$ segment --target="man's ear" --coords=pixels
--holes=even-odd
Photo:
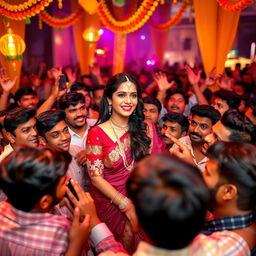
[[[46,139],[43,137],[39,135],[38,138],[40,146],[41,145],[46,146],[47,144]]]
[[[15,136],[11,133],[6,131],[6,135],[10,143],[13,144],[15,143]]]
[[[51,208],[52,203],[53,201],[53,197],[50,195],[44,195],[40,200],[38,204],[37,204],[40,209],[44,211],[44,210],[46,211]]]
[[[222,199],[225,201],[229,201],[235,199],[237,195],[238,191],[237,192],[237,187],[233,184],[225,184],[227,185],[223,185],[222,190]]]
[[[17,105],[20,106],[21,106],[20,101],[17,101]]]

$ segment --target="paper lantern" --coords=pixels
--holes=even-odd
[[[99,40],[100,36],[99,30],[98,30],[94,28],[90,28],[86,29],[83,33],[83,37],[86,42],[97,42]]]
[[[21,59],[22,57],[23,52],[24,52],[26,47],[25,43],[22,38],[18,35],[13,33],[12,29],[11,28],[7,28],[7,33],[3,35],[0,39],[0,50],[3,55],[6,56],[7,60]]]

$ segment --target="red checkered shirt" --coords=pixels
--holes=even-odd
[[[54,215],[50,213],[37,213],[25,212],[15,209],[9,203],[5,202],[0,202],[0,247],[1,255],[7,256],[30,255],[36,256],[40,255],[41,256],[45,255],[50,256],[63,255],[66,251],[68,247],[68,237],[71,224],[65,217]]]

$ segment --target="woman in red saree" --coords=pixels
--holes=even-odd
[[[127,196],[126,187],[126,182],[134,166],[134,163],[148,154],[163,151],[163,144],[159,139],[156,133],[155,126],[150,123],[144,122],[143,107],[141,96],[140,88],[136,80],[126,74],[122,73],[114,76],[108,81],[101,104],[100,113],[99,124],[91,129],[88,134],[86,147],[87,163],[88,172],[91,179],[91,184],[90,193],[94,199],[97,211],[101,220],[107,224],[117,240],[121,242],[127,251],[131,253],[135,250],[138,243],[143,237],[137,231],[138,225],[133,205]]]

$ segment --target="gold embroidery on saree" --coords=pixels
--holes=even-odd
[[[92,177],[99,176],[103,176],[103,172],[104,166],[102,162],[102,160],[98,159],[94,160],[93,165],[90,160],[87,159],[87,164],[89,176]]]
[[[87,145],[86,148],[86,152],[87,154],[100,155],[102,154],[102,146],[94,145]]]
[[[108,157],[110,161],[111,162],[113,163],[119,160],[121,156],[119,152],[118,145],[109,153]],[[127,152],[127,150],[130,146],[130,138],[127,138],[123,140],[125,141],[120,143],[121,146],[125,153],[126,150]]]

